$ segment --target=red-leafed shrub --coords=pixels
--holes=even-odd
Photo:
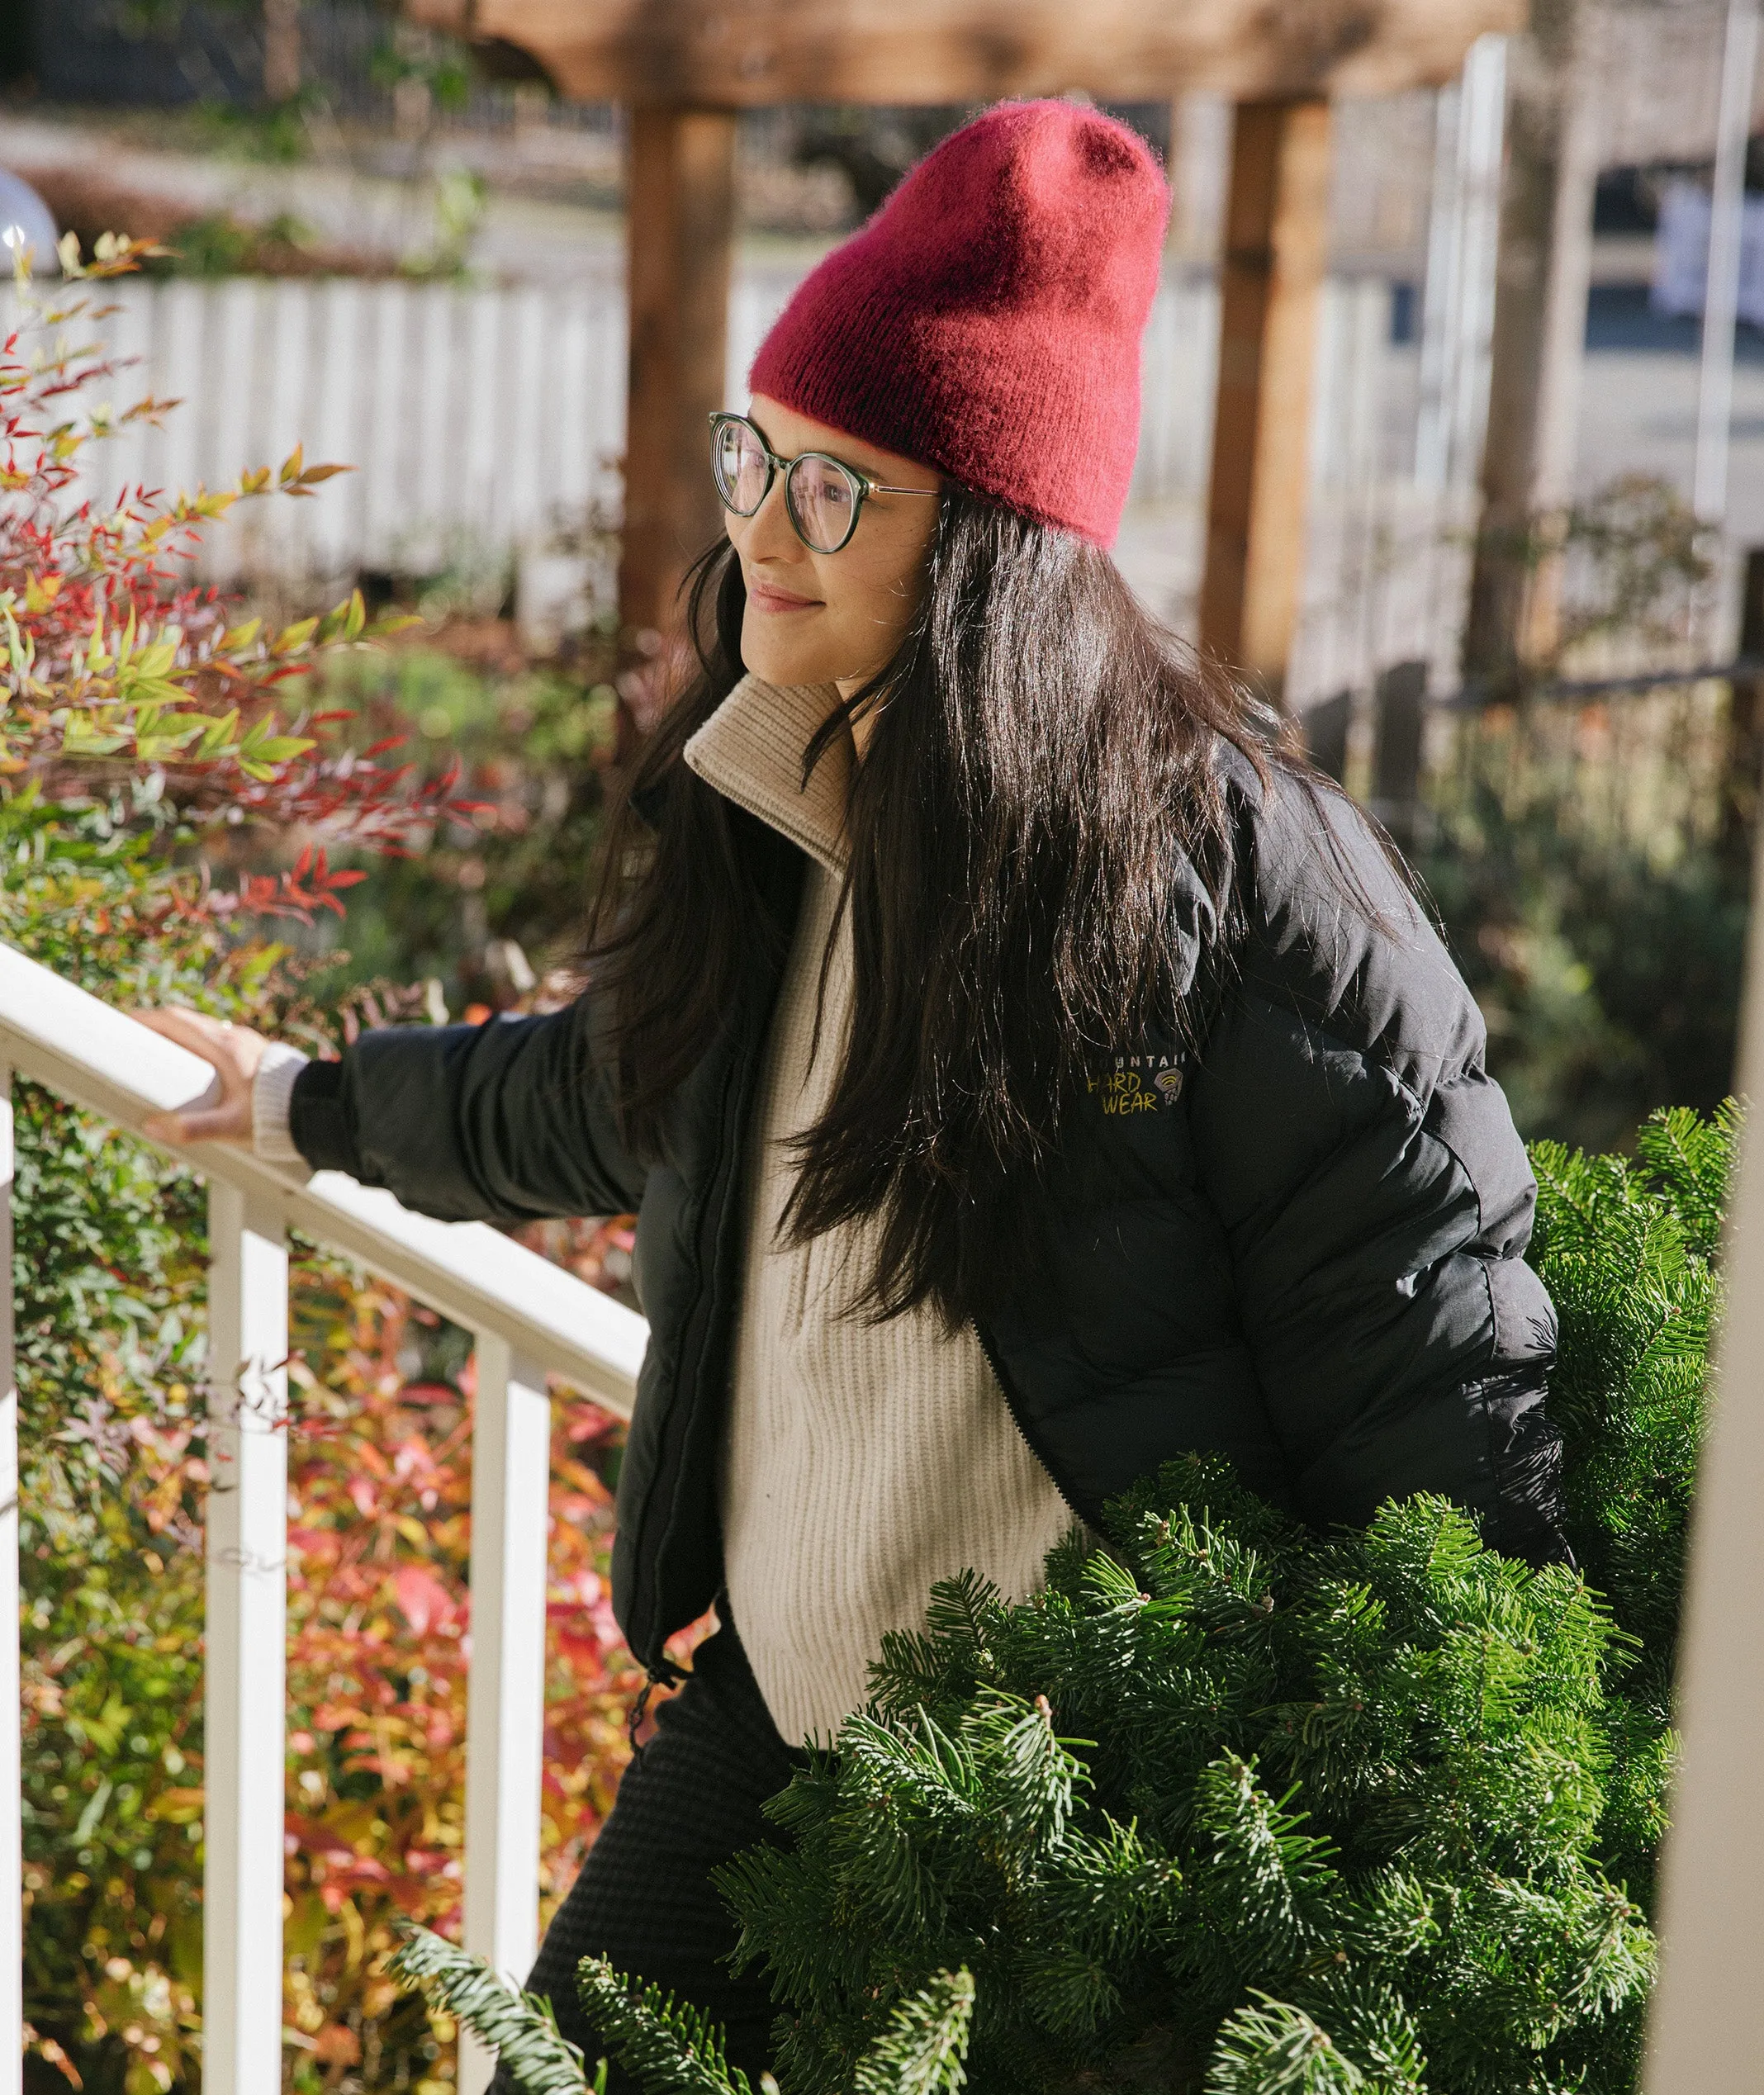
[[[330,868],[325,844],[394,851],[452,815],[467,816],[453,773],[421,777],[385,742],[359,748],[343,732],[349,713],[318,710],[307,695],[315,665],[404,622],[369,627],[361,596],[276,630],[192,576],[202,531],[244,500],[306,498],[345,466],[306,463],[298,448],[280,467],[249,468],[227,490],[168,493],[135,486],[103,494],[103,440],[127,423],[159,419],[175,405],[143,397],[119,415],[79,407],[89,387],[125,370],[88,336],[111,309],[95,303],[88,285],[138,265],[145,244],[111,242],[55,306],[26,298],[33,328],[0,344],[0,638],[8,701],[0,731],[0,775],[48,800],[88,802],[98,794],[149,788],[152,803],[175,818],[187,846],[252,823],[309,833],[315,839],[296,873],[257,882],[224,901],[204,882],[188,895],[168,891],[170,906],[309,913],[362,875]]]
[[[315,2062],[358,2058],[364,2088],[391,2084],[401,2055],[420,2057],[430,2034],[382,1972],[399,1915],[455,1933],[462,1889],[472,1374],[469,1360],[449,1379],[412,1381],[412,1356],[447,1351],[445,1335],[390,1289],[339,1287],[337,1275],[309,1266],[302,1293],[304,1360],[291,1449],[288,2022]],[[617,1441],[617,1424],[585,1401],[557,1403],[551,1485],[546,1739],[542,1801],[543,1889],[547,1915],[567,1888],[607,1809],[628,1754],[626,1711],[642,1677],[612,1623],[607,1578],[612,1499],[595,1464]]]

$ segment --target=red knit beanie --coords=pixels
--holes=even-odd
[[[910,172],[866,225],[826,258],[800,286],[754,358],[749,386],[805,415],[932,467],[990,498],[1106,547],[1116,538],[1135,458],[1139,426],[1140,339],[1156,286],[1170,193],[1153,153],[1133,131],[1089,107],[1046,99],[999,105],[948,137]]]

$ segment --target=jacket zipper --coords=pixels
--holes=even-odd
[[[1023,1407],[992,1339],[975,1318],[968,1322],[994,1377],[1016,1428],[1027,1448],[1054,1484],[1061,1498],[1074,1515],[1088,1527],[1093,1524],[1078,1503],[1043,1445],[1026,1421]]]

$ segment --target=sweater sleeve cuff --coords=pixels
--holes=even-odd
[[[254,1080],[252,1093],[253,1148],[257,1157],[268,1163],[298,1164],[303,1161],[290,1135],[290,1102],[294,1083],[310,1059],[299,1050],[282,1042],[272,1042],[266,1047]]]

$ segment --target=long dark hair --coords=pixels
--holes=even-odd
[[[854,969],[852,1021],[827,1109],[799,1140],[800,1171],[785,1226],[799,1240],[862,1217],[880,1217],[880,1254],[863,1306],[885,1317],[929,1301],[952,1325],[985,1306],[998,1277],[1031,1255],[1028,1183],[1045,1173],[1077,1100],[1111,1057],[1155,1037],[1193,1047],[1230,962],[1239,917],[1236,820],[1224,771],[1232,749],[1266,781],[1273,767],[1304,769],[1282,746],[1276,718],[1149,615],[1102,550],[958,488],[945,493],[922,607],[894,661],[830,718],[806,753],[804,778],[851,713],[872,704],[879,715],[847,805],[850,866],[839,908],[850,914]],[[590,933],[590,967],[613,998],[612,1040],[628,1135],[642,1153],[661,1149],[668,1104],[726,1021],[755,939],[782,936],[761,909],[735,810],[681,762],[685,742],[744,674],[739,649],[745,593],[739,563],[726,544],[703,556],[692,578],[689,612],[699,667],[643,751],[614,833]]]

